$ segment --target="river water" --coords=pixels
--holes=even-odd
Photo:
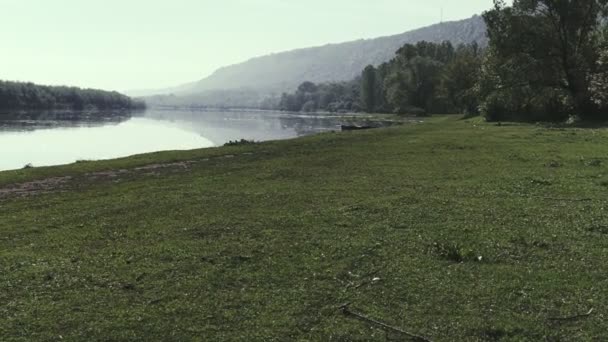
[[[343,119],[337,116],[299,115],[271,112],[218,112],[175,110],[150,110],[131,116],[118,113],[99,113],[89,117],[80,113],[50,113],[0,114],[0,171],[5,170],[20,169],[27,165],[44,166],[67,164],[82,160],[99,160],[123,157],[143,153],[172,150],[184,150],[220,146],[229,141],[243,139],[259,141],[286,139],[334,130],[339,131]]]

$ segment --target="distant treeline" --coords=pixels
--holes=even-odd
[[[61,86],[44,86],[31,83],[0,81],[0,110],[74,110],[78,111],[83,110],[128,110],[141,109],[145,108],[145,103],[116,92]]]
[[[602,0],[563,1],[559,0],[521,0],[508,7],[503,0],[495,0],[493,9],[483,14],[488,28],[489,46],[482,50],[476,44],[453,46],[448,42],[437,44],[422,42],[415,45],[408,44],[399,49],[391,61],[375,67],[370,65],[363,70],[360,77],[350,82],[327,84],[314,84],[306,81],[293,93],[283,94],[276,108],[289,111],[354,111],[422,114],[439,113],[457,113],[480,114],[491,120],[560,121],[574,116],[581,119],[608,120],[608,29],[606,17],[608,13],[608,1]]]
[[[227,109],[254,109],[258,108],[269,109],[275,109],[277,101],[273,101],[272,97],[268,97],[253,89],[237,89],[235,90],[213,90],[195,94],[183,95],[178,96],[173,94],[163,95],[157,95],[146,97],[146,103],[151,106],[156,107],[202,108]]]
[[[475,108],[475,104],[470,92],[475,83],[480,68],[482,50],[475,44],[454,46],[449,42],[438,44],[421,42],[416,45],[408,44],[397,51],[396,57],[376,68],[370,65],[364,69],[361,76],[350,82],[323,84],[316,85],[310,82],[303,83],[294,94],[283,94],[278,109],[289,111],[303,111],[307,112],[320,110],[332,112],[341,111],[389,112],[404,114],[449,113],[464,112]]]
[[[318,85],[311,82],[305,82],[300,85],[295,93],[290,94],[284,93],[279,102],[275,104],[277,109],[285,111],[297,112],[301,111],[306,112],[326,111],[333,112],[357,112],[361,110],[360,103],[360,79],[358,78],[349,82],[322,83]]]

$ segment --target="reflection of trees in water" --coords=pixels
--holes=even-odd
[[[243,138],[257,140],[278,139],[287,137],[302,136],[331,131],[341,131],[341,125],[372,126],[377,127],[389,125],[389,123],[379,120],[372,120],[363,117],[334,115],[302,114],[290,114],[278,112],[225,112],[194,110],[150,110],[145,113],[146,118],[179,123],[187,128],[203,135],[218,144],[222,144],[226,141]]]
[[[298,136],[302,136],[335,130],[340,130],[340,122],[338,118],[334,117],[328,117],[312,116],[308,117],[304,116],[290,116],[286,115],[279,118],[281,125],[284,129],[292,129],[296,132]]]
[[[294,129],[299,136],[309,135],[329,131],[340,131],[342,125],[346,125],[374,127],[386,127],[394,125],[395,123],[390,121],[376,120],[365,118],[361,118],[350,116],[285,116],[280,118],[283,127]]]
[[[0,113],[0,128],[4,129],[33,130],[41,128],[80,127],[96,127],[106,125],[115,125],[131,119],[132,112],[126,111],[96,111],[92,112],[80,111],[25,111],[21,112]]]
[[[179,123],[189,126],[189,129],[196,131],[211,139],[218,144],[230,140],[246,138],[246,139],[259,140],[277,139],[308,135],[331,130],[339,130],[339,122],[334,118],[315,116],[292,115],[278,112],[222,112],[179,110],[151,110],[146,113],[146,118]]]

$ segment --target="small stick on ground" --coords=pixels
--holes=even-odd
[[[594,309],[592,307],[587,313],[583,314],[576,315],[572,316],[564,317],[557,317],[549,318],[549,320],[556,321],[574,321],[579,319],[586,318],[590,316],[594,313]]]
[[[593,201],[593,199],[589,198],[572,199],[562,198],[543,197],[542,198],[542,199],[555,201],[576,202],[584,202]]]
[[[341,306],[340,308],[343,314],[348,317],[354,317],[354,318],[367,323],[370,323],[383,329],[389,331],[405,335],[411,338],[415,341],[426,342],[433,342],[426,338],[406,331],[397,327],[392,326],[374,319],[366,316],[360,313],[353,311],[349,308],[350,302]]]

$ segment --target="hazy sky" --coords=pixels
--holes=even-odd
[[[393,34],[440,22],[442,7],[444,20],[464,19],[491,7],[493,0],[222,0],[0,0],[0,79],[31,81],[44,84],[63,84],[121,90],[159,88],[177,85],[203,78],[219,67],[244,61],[252,57],[291,49]]]

